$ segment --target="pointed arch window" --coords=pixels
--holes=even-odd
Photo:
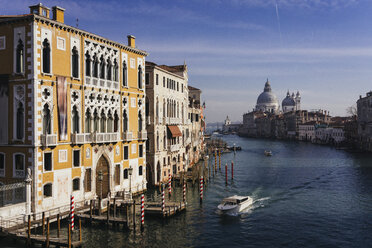
[[[72,132],[74,133],[78,133],[80,132],[79,127],[79,114],[76,106],[77,105],[73,106],[72,115]]]
[[[119,130],[119,117],[116,111],[115,110],[114,119],[114,132],[118,132]]]
[[[16,137],[19,141],[20,140],[24,138],[24,108],[22,103],[20,102],[17,109],[16,120]]]
[[[110,60],[108,58],[107,63],[107,77],[105,77],[109,80],[112,80],[112,65]]]
[[[118,65],[116,59],[114,60],[113,71],[113,80],[117,82],[118,80]]]
[[[143,123],[141,110],[140,112],[139,110],[138,117],[138,131],[141,132],[143,127],[142,128]]]
[[[141,89],[142,89],[142,74],[143,74],[142,70],[142,66],[140,65],[139,64],[138,71],[138,88]]]
[[[111,113],[111,111],[109,111],[107,121],[107,132],[110,133],[112,132],[113,128],[113,117]]]
[[[51,134],[51,113],[48,104],[45,104],[43,108],[43,134]]]
[[[74,46],[72,50],[72,77],[77,78],[79,78],[79,54],[77,48]]]
[[[123,132],[127,132],[128,130],[128,115],[126,110],[124,110],[123,117]]]
[[[105,61],[103,57],[104,56],[101,56],[100,63],[100,78],[103,79],[105,78],[105,68],[106,66]]]
[[[98,77],[98,63],[99,65],[98,59],[96,53],[93,57],[93,77],[99,78]]]
[[[85,116],[85,133],[90,133],[91,131],[91,121],[92,117],[89,109],[87,109]]]
[[[16,73],[23,73],[24,71],[24,45],[21,39],[19,39],[16,51]]]
[[[89,52],[88,54],[88,50],[85,55],[85,75],[87,76],[91,76],[91,58]]]
[[[160,147],[159,144],[159,133],[157,133],[156,144],[156,149],[158,152]]]
[[[42,66],[44,74],[45,73],[50,73],[50,52],[51,52],[50,48],[50,44],[48,40],[49,39],[44,39],[43,43],[42,58],[43,66]]]
[[[106,131],[106,116],[103,110],[102,109],[101,116],[100,127],[100,131],[101,133],[105,133]]]
[[[94,132],[98,132],[99,118],[99,116],[97,110],[95,110],[93,116],[93,130]]]
[[[127,65],[125,60],[123,63],[123,73],[122,71],[123,77],[123,85],[124,87],[128,86],[127,77]]]

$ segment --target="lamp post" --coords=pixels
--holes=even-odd
[[[128,168],[129,180],[130,178],[129,183],[129,187],[130,197],[132,197],[131,186],[131,175],[132,177],[133,168],[131,167]]]

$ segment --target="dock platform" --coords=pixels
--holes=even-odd
[[[145,215],[149,215],[166,217],[170,217],[178,213],[186,210],[187,203],[183,202],[166,202],[165,205],[164,213],[163,214],[161,203],[157,202],[147,202],[145,206]]]

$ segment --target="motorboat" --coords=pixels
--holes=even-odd
[[[228,197],[223,199],[221,203],[218,205],[218,209],[222,211],[224,213],[236,213],[240,212],[248,207],[253,204],[253,200],[251,197],[247,196],[243,196],[233,195],[235,196]]]
[[[266,156],[272,156],[272,152],[268,150],[265,150],[264,153]]]

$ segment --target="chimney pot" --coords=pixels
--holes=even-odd
[[[131,48],[135,48],[135,38],[136,40],[135,36],[131,35],[129,35],[127,36],[128,40],[128,46],[133,47]]]

